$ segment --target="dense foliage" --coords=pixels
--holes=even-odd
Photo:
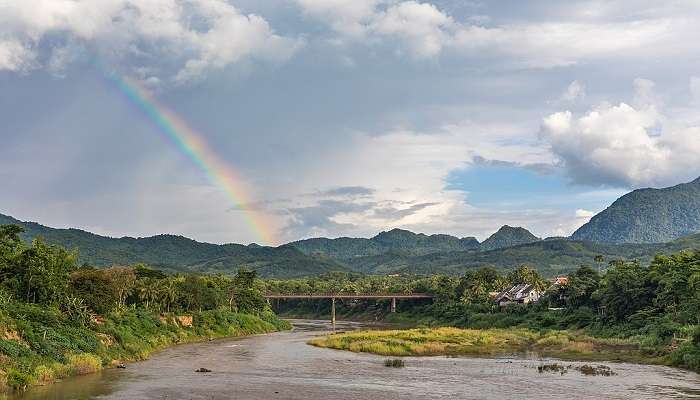
[[[14,225],[0,226],[0,391],[6,386],[20,390],[32,383],[46,383],[67,375],[93,372],[113,360],[141,359],[152,351],[170,344],[198,338],[268,332],[286,326],[270,310],[263,296],[264,284],[258,279],[255,271],[241,270],[233,277],[221,275],[172,275],[141,265],[100,269],[77,265],[78,254],[36,239],[30,246],[20,240],[21,228]]]
[[[400,301],[398,315],[393,320],[419,321],[429,325],[447,325],[472,328],[496,328],[519,327],[535,330],[567,329],[582,330],[591,335],[633,339],[643,354],[650,358],[663,357],[668,363],[700,371],[700,251],[688,251],[669,256],[659,255],[647,266],[634,262],[615,260],[605,264],[603,257],[594,257],[595,267],[583,266],[571,273],[566,284],[554,285],[545,280],[533,268],[521,267],[505,275],[492,268],[469,271],[459,278],[441,275],[427,277],[409,276],[356,276],[344,274],[332,274],[320,277],[286,281],[267,281],[268,290],[281,293],[395,293],[428,292],[436,295],[434,304],[427,304],[423,301]],[[514,305],[502,310],[493,300],[492,294],[517,283],[529,283],[546,291],[543,298],[536,304],[530,306]],[[388,304],[369,301],[352,300],[338,303],[339,315],[371,317],[387,317]],[[326,314],[329,306],[307,301],[285,301],[276,305],[280,311],[287,313],[309,314],[315,311]]]

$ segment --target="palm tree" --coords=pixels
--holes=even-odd
[[[174,279],[167,279],[162,286],[160,291],[161,291],[162,296],[165,301],[166,305],[166,309],[169,314],[171,306],[177,299],[177,294],[178,294],[176,282]]]
[[[597,255],[593,258],[596,263],[598,267],[598,272],[600,275],[601,271],[601,265],[604,263],[605,259],[603,255]]]

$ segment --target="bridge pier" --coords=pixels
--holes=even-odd
[[[335,327],[336,321],[336,308],[335,303],[336,305],[336,301],[335,297],[332,298],[331,313],[331,322],[334,327]]]
[[[392,297],[391,302],[390,312],[393,313],[397,312],[396,311],[396,298],[394,297]]]

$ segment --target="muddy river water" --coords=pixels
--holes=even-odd
[[[539,373],[536,366],[553,361],[521,356],[491,358],[407,357],[404,368],[388,368],[382,364],[386,357],[317,348],[306,344],[310,338],[328,332],[330,327],[325,321],[293,320],[295,330],[288,332],[176,346],[154,355],[147,361],[131,364],[124,370],[111,369],[98,374],[71,379],[46,387],[35,388],[17,399],[27,400],[122,399],[228,399],[247,400],[276,399],[323,400],[420,399],[626,399],[677,399],[700,398],[700,375],[672,368],[621,363],[602,363],[614,369],[615,376],[586,376],[574,370],[563,375],[556,373]],[[339,323],[336,329],[345,330],[367,328],[360,323]],[[213,372],[196,373],[197,368],[207,368]],[[586,363],[559,362],[565,364],[582,365]]]

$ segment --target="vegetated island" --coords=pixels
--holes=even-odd
[[[687,251],[669,256],[659,255],[647,267],[635,261],[612,260],[605,266],[603,256],[594,259],[599,269],[584,265],[565,277],[558,277],[551,281],[544,280],[534,269],[524,266],[503,275],[491,268],[468,271],[460,278],[441,276],[414,279],[398,277],[391,291],[410,293],[413,289],[435,295],[433,304],[400,303],[396,314],[389,314],[388,322],[413,321],[420,325],[434,328],[402,331],[345,333],[312,340],[311,345],[394,356],[419,355],[486,355],[534,351],[544,356],[583,360],[620,360],[642,363],[660,363],[700,372],[700,251]],[[349,288],[392,287],[376,276],[346,282],[336,279],[332,284]],[[285,290],[320,287],[320,282],[297,282],[282,283],[270,282]],[[341,304],[340,311],[352,313],[356,304]],[[540,295],[536,298],[529,296],[534,292]]]
[[[448,327],[422,328],[402,330],[374,331],[364,331],[333,334],[309,340],[309,344],[319,347],[370,353],[388,356],[438,356],[442,355],[493,356],[532,353],[545,357],[552,357],[569,360],[592,361],[621,361],[641,363],[660,364],[664,362],[662,357],[646,355],[642,352],[638,343],[630,339],[608,338],[595,338],[576,331],[555,330],[539,332],[523,328],[505,329],[464,329]]]

